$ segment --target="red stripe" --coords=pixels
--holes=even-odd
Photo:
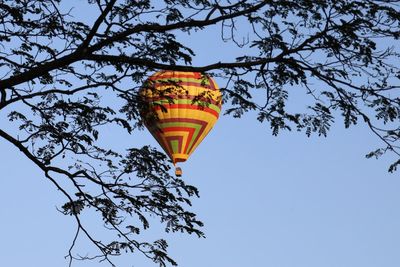
[[[184,153],[188,154],[189,151],[188,150],[189,144],[191,143],[190,141],[192,140],[194,132],[195,132],[195,128],[188,128],[189,133],[186,145],[184,149]]]
[[[169,109],[188,109],[204,111],[205,112],[214,115],[217,119],[219,116],[219,112],[207,107],[202,107],[197,105],[185,104],[169,104],[165,105],[161,105],[168,110]],[[161,108],[161,106],[154,106],[154,110],[160,110]]]
[[[150,131],[155,138],[158,142],[160,145],[169,156],[172,160],[172,150],[169,145],[168,143],[164,142],[164,138],[162,136],[162,131],[156,129],[154,132],[151,129]]]
[[[173,95],[175,96],[171,96],[172,100],[182,100],[180,99],[197,100],[192,104],[196,104],[196,101],[200,101],[205,102],[216,105],[217,106],[220,108],[221,106],[221,101],[216,101],[212,99],[204,97],[200,97],[191,95]],[[163,100],[170,100],[165,97],[150,97],[146,99],[150,102],[153,102]]]
[[[168,140],[168,144],[170,147],[171,151],[173,151],[172,145],[171,141],[177,140],[178,142],[178,153],[183,153],[181,152],[182,150],[182,143],[183,137],[181,136],[168,136],[170,137],[166,137],[167,142]]]
[[[193,136],[195,129],[196,128],[182,127],[167,127],[163,128],[164,133],[165,132],[180,131],[185,131],[189,133],[187,140],[188,140],[184,149],[183,152],[179,152],[181,153],[185,153],[189,152],[187,150],[190,142],[193,137]]]
[[[149,77],[150,80],[164,79],[179,78],[187,78],[202,79],[202,77],[210,77],[207,75],[202,75],[201,73],[197,72],[187,72],[187,74],[177,74],[177,72],[165,71],[161,72],[159,72]]]
[[[156,88],[168,86],[180,88],[181,86],[183,90],[184,88],[185,90],[184,86],[191,86],[209,89],[210,90],[212,90],[212,87],[209,85],[204,83],[198,82],[177,81],[176,82],[170,81],[160,81],[158,80],[157,82],[153,82],[151,83],[152,87]],[[215,91],[215,88],[214,89]]]
[[[153,81],[153,84],[156,84],[156,88],[160,84],[164,84],[162,85],[168,84],[168,80],[169,79],[181,79],[179,78],[188,79],[195,79],[200,80],[198,84],[202,87],[208,88],[212,90],[216,90],[215,81],[209,76],[205,74],[204,75],[198,72],[188,72],[188,74],[179,74],[178,76],[177,72],[169,71],[164,71],[154,74],[147,79]],[[190,86],[191,84],[193,85],[194,84],[189,82],[179,81],[175,83],[171,83],[171,85],[177,84]],[[207,80],[209,83],[209,85],[204,84],[202,80]],[[159,81],[164,81],[162,80],[167,80],[167,81],[163,82],[156,82]]]
[[[197,143],[198,140],[206,128],[206,127],[208,123],[204,121],[200,120],[183,118],[173,118],[171,119],[164,119],[160,120],[160,122],[161,124],[165,122],[186,122],[191,123],[198,124],[202,126],[196,138],[193,142],[193,145]],[[185,152],[189,155],[193,148],[193,147],[194,146],[192,146],[189,151]]]
[[[216,90],[216,84],[215,84],[213,79],[211,77],[207,76],[207,78],[209,82],[211,90]]]

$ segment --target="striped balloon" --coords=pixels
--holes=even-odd
[[[145,125],[174,163],[186,161],[196,148],[210,131],[217,120],[221,109],[221,94],[215,81],[207,75],[196,72],[160,71],[150,76],[141,89],[140,93],[145,101],[145,107],[142,112]]]

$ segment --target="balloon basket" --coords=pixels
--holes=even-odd
[[[178,177],[181,177],[182,175],[182,169],[180,167],[176,167],[175,171],[175,175]]]

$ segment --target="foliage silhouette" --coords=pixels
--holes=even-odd
[[[382,0],[279,0],[243,0],[239,1],[175,0],[152,1],[92,0],[79,3],[79,8],[70,8],[71,1],[51,0],[31,1],[25,0],[5,1],[0,2],[0,67],[2,75],[0,82],[0,106],[2,125],[0,136],[11,143],[42,170],[44,174],[67,199],[60,211],[75,218],[77,226],[76,235],[68,255],[71,265],[74,259],[86,259],[73,251],[78,235],[86,236],[100,252],[92,257],[112,263],[112,257],[123,253],[140,252],[161,266],[177,263],[167,255],[167,244],[163,239],[152,242],[137,241],[140,231],[149,227],[148,216],[153,215],[163,223],[166,231],[192,233],[202,237],[201,223],[189,209],[192,197],[198,196],[197,189],[170,175],[170,163],[164,154],[148,146],[127,149],[125,154],[97,141],[107,127],[121,127],[131,134],[143,126],[140,116],[141,100],[137,93],[147,76],[158,69],[206,72],[225,82],[222,87],[227,114],[238,117],[249,111],[256,112],[258,120],[269,124],[275,136],[281,131],[294,129],[305,132],[309,136],[313,133],[326,136],[333,122],[342,118],[347,128],[362,121],[382,142],[383,146],[369,153],[366,157],[378,157],[389,151],[396,157],[389,169],[392,173],[400,163],[399,150],[400,127],[399,69],[400,1]],[[217,58],[210,58],[207,66],[192,66],[192,60],[197,54],[186,38],[216,25],[221,28],[221,36],[209,36],[214,41],[205,43],[211,49],[231,44],[239,48],[230,62],[222,62]],[[105,227],[115,233],[115,239],[104,243],[79,219],[87,209],[94,209],[104,221]],[[294,88],[302,88],[313,104],[304,111],[290,111],[287,107],[288,99]],[[88,9],[97,16],[81,19],[77,11]],[[66,187],[58,180],[65,177],[71,186]],[[19,128],[6,127],[6,120]],[[113,97],[117,100],[110,104]]]

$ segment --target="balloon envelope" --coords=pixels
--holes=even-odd
[[[215,81],[207,75],[196,72],[160,71],[149,77],[140,91],[145,103],[142,113],[145,125],[174,163],[186,161],[212,128],[217,120],[221,109],[221,94]]]

